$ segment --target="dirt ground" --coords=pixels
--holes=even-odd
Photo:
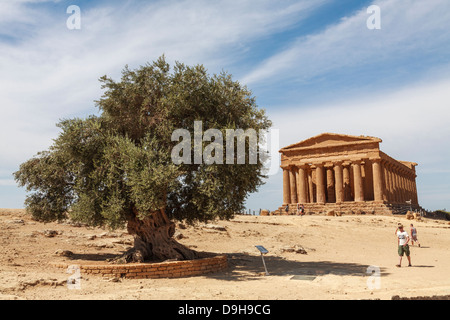
[[[68,286],[67,281],[72,275],[61,269],[50,266],[50,262],[64,261],[74,265],[104,261],[124,251],[132,245],[132,238],[123,230],[111,232],[107,230],[64,223],[40,223],[32,220],[22,209],[0,209],[0,299],[73,299],[192,300],[196,299],[249,300],[282,300],[381,299],[444,296],[450,295],[450,224],[446,221],[432,220],[414,221],[421,246],[411,246],[412,267],[408,267],[405,257],[401,268],[394,267],[398,263],[396,231],[398,221],[408,227],[411,222],[400,216],[353,215],[337,217],[315,215],[307,216],[237,216],[232,220],[192,226],[178,225],[176,236],[180,242],[199,251],[214,252],[228,255],[229,267],[225,272],[179,279],[106,279],[96,276],[82,276],[77,290]],[[265,275],[262,257],[254,245],[263,245],[269,252],[264,257],[269,274]],[[73,252],[71,256],[64,256],[67,251]]]

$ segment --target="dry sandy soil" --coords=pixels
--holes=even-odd
[[[176,235],[180,242],[197,250],[228,254],[229,269],[221,273],[178,279],[106,279],[96,276],[82,276],[79,289],[68,289],[67,280],[70,275],[65,270],[49,266],[49,262],[65,261],[71,264],[91,263],[113,257],[130,247],[132,239],[124,230],[112,232],[106,230],[73,225],[66,223],[39,223],[32,220],[22,209],[0,209],[0,299],[145,299],[180,300],[203,299],[243,300],[252,299],[274,300],[279,299],[290,300],[305,299],[320,300],[343,299],[390,299],[394,296],[406,297],[450,295],[450,225],[445,221],[431,220],[415,221],[421,246],[411,246],[413,267],[407,267],[406,257],[401,268],[394,267],[398,261],[395,231],[398,221],[409,227],[410,222],[401,216],[379,216],[367,215],[332,217],[315,215],[307,216],[236,216],[234,220],[214,222],[214,226],[202,224],[177,229]],[[261,245],[268,249],[265,260],[270,275],[265,275],[261,257],[254,245]],[[367,272],[370,266],[379,271],[379,278]],[[70,250],[74,255],[67,257],[59,255],[64,250]]]

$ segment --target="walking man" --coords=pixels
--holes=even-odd
[[[408,266],[412,266],[411,265],[410,251],[408,243],[410,239],[410,238],[407,232],[403,230],[403,225],[399,225],[398,228],[397,234],[398,242],[398,254],[400,259],[398,265],[395,266],[400,267],[401,267],[402,259],[403,255],[405,254],[407,258],[409,263]]]

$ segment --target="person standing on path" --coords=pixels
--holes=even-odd
[[[304,213],[304,208],[303,204],[298,203],[297,206],[297,215],[298,215],[302,216]]]
[[[409,263],[408,266],[412,266],[411,264],[411,260],[409,247],[408,243],[410,239],[410,238],[407,232],[403,230],[403,225],[399,225],[398,228],[397,234],[398,242],[398,251],[399,259],[400,257],[399,264],[395,266],[397,267],[401,267],[402,259],[403,255],[405,254],[407,258]]]
[[[420,247],[420,242],[418,241],[417,234],[417,229],[412,225],[414,224],[410,224],[411,230],[410,228],[411,236],[411,244],[414,245],[414,242],[417,242],[419,247]]]

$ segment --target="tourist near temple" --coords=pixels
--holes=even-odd
[[[379,145],[383,141],[377,137],[345,135],[341,134],[324,133],[285,147],[280,150],[281,156],[281,167],[283,171],[283,206],[279,208],[278,214],[295,214],[297,210],[297,203],[303,205],[305,213],[325,213],[331,211],[348,214],[355,213],[380,214],[390,214],[413,209],[420,209],[417,194],[415,167],[418,163],[396,160],[381,151]],[[287,204],[289,211],[285,211]]]

